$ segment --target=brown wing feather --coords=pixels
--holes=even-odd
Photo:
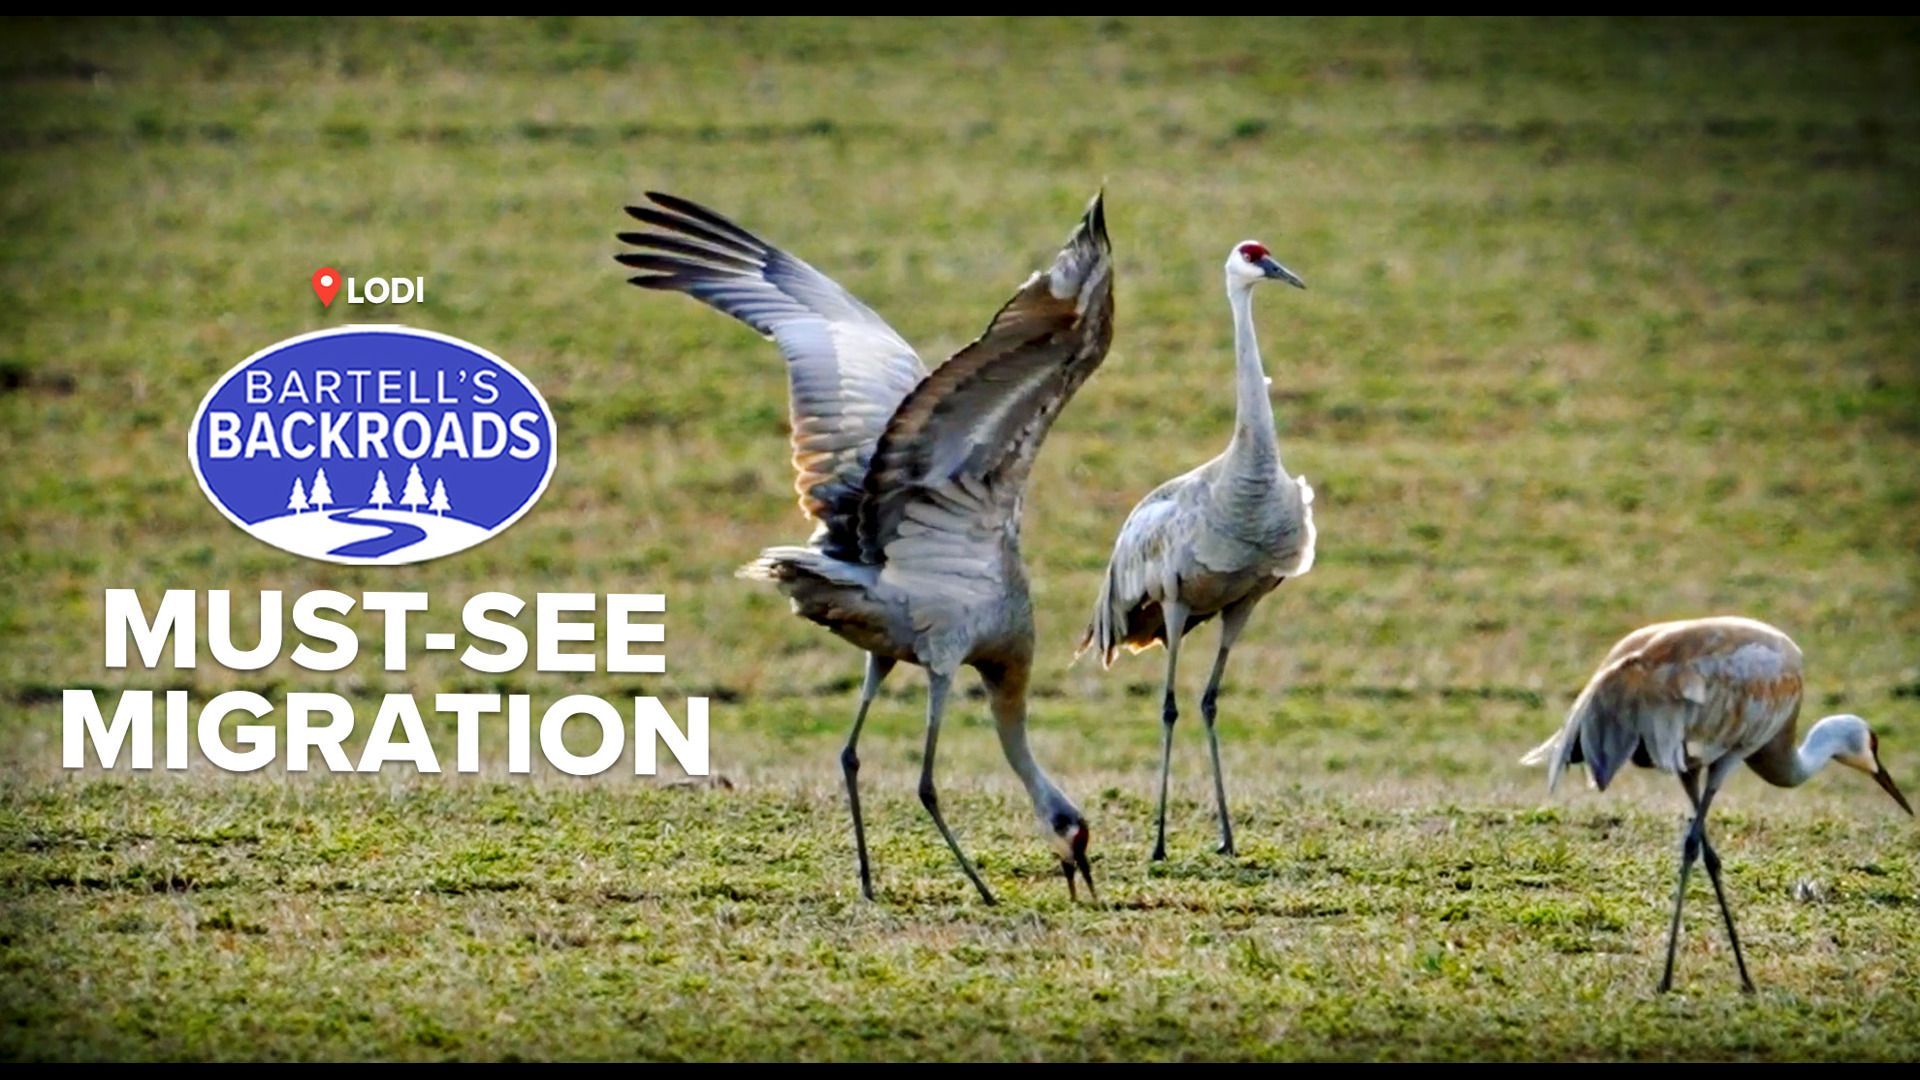
[[[999,510],[1009,514],[1025,485],[1035,453],[1057,415],[1106,354],[1112,338],[1112,266],[1101,201],[1097,196],[1049,272],[1035,274],[998,312],[984,333],[918,385],[894,413],[869,464],[860,514],[860,541],[863,560],[879,563],[916,505],[926,504],[929,521],[957,523]]]

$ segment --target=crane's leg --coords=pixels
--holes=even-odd
[[[1741,979],[1744,993],[1755,993],[1755,987],[1747,970],[1721,879],[1719,858],[1705,834],[1703,825],[1700,831],[1702,860],[1710,876],[1722,913]],[[1702,822],[1721,783],[1738,759],[1724,757],[1710,769],[1698,816]]]
[[[939,726],[952,679],[952,672],[942,672],[929,668],[929,687],[927,733],[919,795],[922,802],[965,873],[987,904],[993,905],[996,901],[963,852],[940,813],[933,778]]]
[[[1151,862],[1166,860],[1165,837],[1165,820],[1168,797],[1171,745],[1175,721],[1178,714],[1175,692],[1178,651],[1188,615],[1188,607],[1176,601],[1169,601],[1162,605],[1166,639],[1167,665],[1162,707],[1163,739],[1162,765],[1160,775],[1156,844],[1150,858]]]
[[[1231,856],[1235,853],[1215,727],[1217,694],[1231,648],[1248,620],[1253,607],[1252,601],[1243,601],[1223,610],[1219,649],[1201,703],[1201,710],[1208,737],[1214,778],[1221,837],[1218,853]]]
[[[1700,854],[1704,835],[1702,827],[1704,812],[1701,799],[1699,770],[1695,769],[1679,775],[1695,811],[1683,839],[1681,868],[1675,898],[1664,974],[1657,989],[1661,994],[1669,991],[1671,986],[1682,908],[1691,867]]]
[[[855,749],[871,703],[884,680],[896,664],[895,660],[869,652],[867,656],[864,682],[853,728],[840,756],[854,825],[862,892],[867,900],[874,899],[857,784],[857,775],[860,763]]]

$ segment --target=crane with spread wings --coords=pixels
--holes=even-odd
[[[1026,740],[1027,689],[1034,644],[1032,605],[1019,543],[1022,499],[1036,453],[1058,414],[1106,355],[1113,331],[1112,260],[1101,197],[1097,195],[1048,270],[1035,272],[997,312],[982,335],[930,374],[913,349],[875,313],[828,277],[709,209],[671,195],[648,193],[653,206],[628,207],[629,215],[658,231],[621,233],[619,239],[639,249],[615,257],[641,273],[629,280],[643,288],[684,292],[771,337],[787,357],[793,455],[802,510],[816,525],[808,544],[768,548],[738,573],[778,585],[801,616],[826,627],[868,654],[854,725],[841,757],[853,820],[863,894],[874,896],[859,799],[857,742],[874,696],[898,662],[917,664],[928,671],[929,693],[919,797],[969,880],[988,904],[995,901],[940,813],[934,781],[935,751],[951,685],[960,666],[973,666],[984,681],[1005,757],[1022,780],[1072,892],[1077,871],[1092,893],[1086,818],[1035,761]]]

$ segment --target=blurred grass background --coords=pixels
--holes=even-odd
[[[1563,792],[1588,828],[1548,815],[1514,844],[1551,864],[1499,900],[1481,948],[1511,967],[1504,990],[1442,977],[1456,924],[1426,891],[1458,862],[1457,825],[1507,855],[1503,830],[1541,806],[1540,777],[1517,767],[1618,636],[1654,620],[1740,612],[1784,627],[1808,654],[1809,714],[1854,710],[1873,720],[1895,776],[1920,785],[1920,277],[1920,25],[1911,20],[286,21],[0,22],[0,739],[8,1056],[679,1055],[1912,1056],[1920,844],[1861,777],[1824,777],[1796,794],[1738,781],[1715,817],[1757,977],[1789,996],[1691,1043],[1694,1020],[1651,1001],[1678,800],[1665,777],[1630,777],[1606,797]],[[1060,420],[1036,468],[1025,529],[1041,638],[1034,689],[1038,753],[1091,817],[1104,887],[1137,910],[1070,911],[977,703],[961,710],[940,749],[950,819],[1010,903],[992,916],[973,908],[913,798],[923,681],[897,675],[864,742],[883,900],[858,910],[834,755],[851,713],[859,654],[730,573],[765,545],[804,538],[787,468],[785,387],[774,347],[697,303],[633,290],[612,260],[624,205],[657,188],[708,203],[840,280],[937,362],[975,334],[1104,183],[1119,269],[1115,348]],[[338,690],[369,717],[382,693],[501,689],[438,653],[380,672],[377,622],[346,672],[105,671],[100,656],[104,588],[260,589],[429,590],[440,630],[476,591],[666,592],[666,677],[522,675],[503,688],[536,694],[713,696],[713,761],[736,787],[678,800],[642,781],[487,787],[458,780],[67,776],[58,767],[60,688]],[[406,569],[355,570],[287,557],[230,527],[198,491],[184,453],[193,408],[219,375],[261,346],[307,330],[385,317],[470,339],[527,372],[557,414],[560,465],[541,505],[507,533],[463,554]],[[1241,238],[1261,238],[1312,287],[1255,296],[1286,463],[1316,486],[1319,562],[1264,603],[1236,652],[1221,709],[1230,794],[1249,822],[1240,868],[1216,859],[1198,730],[1176,746],[1175,866],[1147,871],[1159,655],[1067,667],[1118,524],[1142,493],[1223,448],[1232,419],[1231,332],[1218,266]],[[530,964],[511,1024],[467,993],[373,964],[341,972],[345,1000],[424,1001],[465,1018],[428,1027],[403,1004],[293,1032],[295,1010],[261,1005],[262,970],[311,981],[321,948],[267,916],[314,900],[329,896],[320,939],[400,951],[432,970],[483,942],[522,942],[558,902],[622,924]],[[204,1030],[146,1026],[99,996],[163,948],[186,957]],[[425,276],[427,302],[404,309],[319,307],[307,279],[322,264],[355,276]],[[702,970],[743,917],[793,921],[743,981]],[[633,923],[704,919],[654,982],[596,983],[647,966]],[[1880,967],[1798,952],[1846,899]],[[1380,973],[1315,965],[1379,940],[1402,943],[1414,981],[1378,1000]],[[1724,1001],[1732,970],[1697,894],[1687,969]],[[954,964],[1037,995],[1005,1016],[967,1013]],[[711,833],[697,853],[585,863],[575,841],[643,852],[661,829]],[[386,844],[310,849],[301,832],[362,815],[397,825]],[[781,873],[732,861],[770,827],[806,853]],[[952,920],[1013,937],[976,962],[953,960]],[[1563,925],[1620,929],[1625,958],[1571,950]],[[1097,962],[1010,919],[1040,903]],[[1833,903],[1810,922],[1790,885],[1825,867]],[[466,849],[505,851],[498,874],[433,869]],[[1863,994],[1893,1017],[1865,1030],[1837,1021]],[[672,985],[672,1002],[635,1021],[630,1000]],[[418,923],[380,921],[421,882]],[[1531,916],[1535,889],[1575,914]],[[1171,999],[1155,971],[1191,967]]]

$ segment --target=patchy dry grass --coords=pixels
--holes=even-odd
[[[1097,718],[1083,708],[1059,710],[1042,750],[1062,763],[1094,821],[1101,904],[1072,904],[984,725],[961,727],[946,742],[948,812],[1003,904],[981,907],[916,805],[914,726],[891,701],[865,757],[880,902],[860,900],[829,736],[732,740],[727,788],[585,783],[98,779],[8,787],[0,810],[7,917],[6,1045],[13,1056],[771,1057],[1911,1057],[1920,1026],[1913,826],[1868,785],[1836,776],[1788,801],[1745,779],[1723,799],[1716,830],[1760,995],[1741,996],[1709,892],[1696,882],[1675,995],[1655,996],[1680,818],[1674,791],[1633,776],[1617,792],[1546,805],[1494,747],[1519,739],[1533,717],[1430,703],[1408,711],[1455,736],[1451,758],[1421,737],[1367,741],[1371,706],[1326,715],[1316,704],[1230,729],[1242,858],[1217,857],[1198,738],[1182,742],[1171,861],[1151,868],[1150,722],[1096,753]],[[1352,721],[1336,757],[1306,719]],[[1373,763],[1436,751],[1441,769]]]
[[[1515,759],[1549,730],[1598,657],[1624,631],[1653,620],[1737,610],[1788,628],[1809,655],[1810,711],[1868,715],[1896,777],[1920,784],[1920,277],[1920,146],[1914,22],[748,22],[4,23],[0,43],[0,711],[0,1052],[9,1057],[1915,1057],[1920,1031],[1920,833],[1860,776],[1824,776],[1797,793],[1736,780],[1714,816],[1760,995],[1742,998],[1704,882],[1693,895],[1677,994],[1655,998],[1681,802],[1664,777],[1549,801]],[[943,799],[1004,905],[975,904],[913,797],[922,684],[898,674],[864,743],[881,903],[859,903],[834,755],[851,712],[857,654],[729,574],[765,544],[800,539],[785,462],[785,391],[771,346],[690,301],[633,291],[610,259],[623,205],[648,188],[682,192],[732,214],[846,283],[935,359],[969,338],[1105,182],[1120,268],[1120,329],[1111,358],[1066,412],[1036,470],[1026,528],[1042,642],[1034,705],[1038,753],[1091,817],[1104,904],[1071,906],[975,701],[941,743]],[[100,665],[102,590],[125,587],[429,590],[441,614],[482,589],[667,592],[670,670],[644,693],[714,696],[712,750],[731,789],[546,779],[63,775],[57,767],[59,688],[333,689],[367,710],[381,693],[497,689],[442,654],[417,655],[409,671],[109,672]],[[182,449],[194,405],[217,376],[263,344],[362,314],[315,307],[306,279],[321,265],[428,278],[428,301],[403,317],[494,349],[536,380],[558,416],[560,467],[540,507],[506,534],[462,555],[390,573],[295,561],[233,530],[197,491]],[[1115,529],[1140,494],[1223,446],[1231,416],[1230,329],[1217,264],[1243,236],[1260,236],[1313,287],[1256,299],[1288,464],[1316,484],[1321,561],[1262,605],[1230,671],[1223,741],[1245,857],[1216,858],[1200,734],[1180,731],[1172,863],[1148,868],[1157,658],[1067,667]],[[632,694],[633,680],[525,674],[507,690]]]

